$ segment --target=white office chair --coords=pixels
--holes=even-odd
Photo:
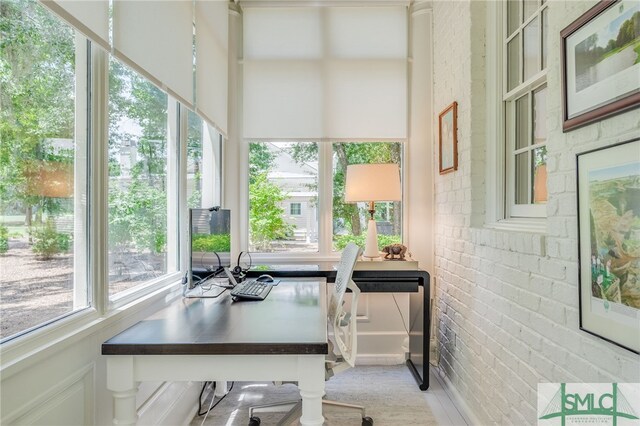
[[[334,341],[329,340],[329,352],[325,364],[327,380],[336,373],[343,371],[354,366],[357,353],[357,335],[356,320],[357,306],[360,290],[352,279],[353,270],[361,249],[351,242],[343,251],[337,271],[334,289],[330,297],[328,308],[328,321],[334,336]],[[287,425],[301,416],[301,400],[250,407],[249,412],[250,419],[249,426],[260,426],[260,419],[253,415],[260,412],[272,412],[290,408],[289,412],[280,421],[277,425]],[[361,413],[362,421],[362,426],[373,426],[373,420],[366,416],[364,407],[327,400],[323,399],[322,404],[357,410]],[[348,287],[352,293],[351,309],[347,313],[343,308],[345,294]],[[334,354],[334,345],[338,353]]]

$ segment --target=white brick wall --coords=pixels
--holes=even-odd
[[[540,234],[484,228],[486,169],[486,126],[484,49],[486,12],[483,1],[433,1],[434,23],[434,125],[437,130],[437,114],[454,100],[458,102],[459,170],[435,178],[436,240],[435,270],[440,361],[440,373],[446,375],[480,421],[485,424],[536,424],[537,382],[640,382],[640,357],[581,331],[578,324],[578,280],[575,154],[640,135],[640,109],[564,134],[561,128],[560,30],[597,2],[555,0],[549,4],[548,141],[548,182],[547,233]]]

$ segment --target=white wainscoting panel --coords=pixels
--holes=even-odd
[[[75,374],[62,381],[56,386],[36,395],[29,401],[9,414],[2,420],[2,424],[31,425],[56,426],[86,425],[94,424],[93,411],[95,363],[91,363],[82,368]],[[84,408],[78,411],[78,407]]]

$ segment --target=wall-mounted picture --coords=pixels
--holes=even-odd
[[[640,106],[640,3],[636,0],[602,0],[561,32],[562,39],[564,108],[563,113],[563,131],[567,131],[581,126]]]
[[[580,305],[580,325],[581,329],[634,352],[640,354],[640,138],[626,142],[577,155],[580,277],[579,283]]]
[[[457,102],[452,103],[439,114],[439,171],[441,175],[458,169],[457,134]]]

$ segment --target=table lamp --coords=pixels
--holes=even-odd
[[[400,171],[398,164],[360,164],[347,166],[345,190],[345,203],[369,202],[369,208],[370,218],[368,222],[366,243],[363,256],[369,258],[375,258],[379,257],[379,253],[377,239],[377,227],[374,217],[376,201],[401,201]]]

